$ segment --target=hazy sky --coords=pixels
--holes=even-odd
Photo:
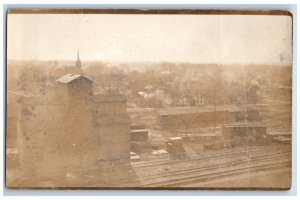
[[[58,60],[56,59],[72,60],[76,59],[77,48],[79,48],[81,60],[128,61],[169,61],[211,63],[291,63],[292,23],[291,17],[283,16],[213,15],[99,15],[83,14],[79,15],[69,14],[25,14],[9,14],[8,19],[8,50],[7,54],[9,59]]]

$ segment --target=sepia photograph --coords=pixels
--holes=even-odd
[[[201,190],[289,190],[292,182],[292,56],[293,16],[289,11],[255,10],[118,10],[10,9],[7,16],[6,101],[5,169],[6,187],[13,189],[86,189]]]

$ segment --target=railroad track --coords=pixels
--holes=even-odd
[[[135,163],[129,164],[129,168],[132,164],[133,176],[137,176],[136,178],[128,176],[126,177],[121,177],[114,183],[109,183],[118,186],[120,185],[128,187],[151,187],[156,188],[185,187],[189,184],[204,184],[210,181],[219,180],[223,178],[229,178],[262,170],[273,170],[291,166],[291,148],[287,145],[271,145],[273,146],[257,147],[238,147],[225,150],[224,152],[220,151],[207,152],[203,155],[195,156],[191,158],[176,160],[165,159],[154,161],[144,161],[139,164]],[[95,175],[95,179],[91,178],[81,179],[87,181],[86,185],[97,185],[97,183],[102,184],[102,180],[97,178],[97,172],[99,169],[93,167],[85,169],[86,173]],[[75,172],[76,176],[80,177],[84,174],[82,170]],[[114,167],[125,167],[121,164],[111,168],[117,170],[119,169]],[[163,171],[165,166],[169,167],[169,171]],[[155,167],[160,167],[160,171],[155,171]],[[147,169],[151,173],[147,175]],[[150,167],[145,169],[142,167]]]
[[[239,175],[263,170],[269,170],[276,169],[284,167],[291,167],[291,160],[283,156],[288,154],[282,155],[275,155],[271,157],[267,158],[264,156],[254,159],[252,159],[250,163],[249,160],[245,160],[237,162],[225,162],[221,164],[216,164],[198,167],[176,171],[170,172],[166,174],[158,174],[147,176],[140,177],[145,181],[142,186],[145,187],[165,187],[185,185],[191,183],[198,182],[202,182],[209,181],[226,177],[230,177],[235,175]],[[281,157],[280,161],[277,159]]]
[[[164,180],[164,181],[147,184],[144,184],[143,187],[182,187],[188,184],[197,183],[201,183],[205,182],[219,179],[229,177],[240,175],[247,174],[259,171],[281,169],[285,167],[290,167],[292,162],[288,161],[281,161],[283,162],[275,163],[270,163],[257,165],[249,167],[250,166],[245,166],[237,168],[224,170],[220,171],[215,170],[213,171],[210,170],[208,173],[204,173],[199,175],[194,175],[191,177],[184,177],[171,180]]]
[[[151,179],[155,178],[164,177],[170,176],[183,174],[190,173],[194,173],[199,171],[200,170],[209,170],[215,168],[224,168],[234,166],[236,166],[240,164],[253,162],[264,161],[271,161],[277,158],[282,158],[287,156],[291,154],[288,152],[284,152],[286,153],[280,153],[282,154],[275,153],[271,156],[272,155],[265,155],[254,158],[247,159],[241,160],[240,159],[232,160],[229,161],[225,159],[221,162],[217,162],[205,164],[202,163],[202,166],[200,167],[193,167],[181,170],[179,170],[169,171],[165,174],[157,173],[159,174],[154,174],[143,176],[143,178]]]
[[[142,174],[138,173],[139,180],[141,180],[141,184],[137,185],[132,184],[132,182],[127,180],[120,180],[123,185],[131,185],[135,187],[164,187],[185,185],[192,181],[197,182],[197,180],[204,181],[218,179],[224,177],[228,177],[240,174],[245,174],[250,173],[256,170],[270,170],[291,165],[291,150],[290,146],[283,146],[284,148],[277,145],[270,147],[263,147],[257,148],[252,151],[251,156],[232,155],[224,156],[219,154],[219,159],[217,158],[209,162],[205,159],[197,159],[193,167],[184,166],[186,162],[191,163],[188,159],[181,162],[168,162],[171,171],[162,172],[148,175],[143,175],[143,170],[139,167],[133,169],[140,170]],[[248,153],[250,149],[244,148],[235,148],[236,151],[243,149]],[[210,178],[204,179],[203,175],[209,176]],[[264,151],[268,149],[268,152]],[[221,157],[224,160],[220,160]]]
[[[236,148],[218,152],[216,153],[205,153],[202,155],[197,155],[189,157],[182,159],[175,160],[165,159],[147,160],[142,161],[134,162],[131,163],[134,168],[141,167],[148,167],[160,165],[175,163],[179,163],[187,161],[194,161],[206,159],[211,159],[216,157],[225,156],[230,156],[242,154],[247,153],[247,154],[252,153],[265,151],[264,152],[265,155],[267,150],[267,152],[273,152],[275,151],[279,153],[288,150],[290,151],[290,146],[286,146],[280,147],[277,145],[273,146],[263,147],[255,147],[254,149],[250,147],[246,148],[245,147],[241,148]]]
[[[283,162],[280,166],[282,167],[291,165],[290,159],[286,159],[291,153],[291,149],[289,145],[269,145],[271,146],[257,147],[238,147],[230,149],[211,152],[207,152],[203,155],[199,155],[187,158],[175,160],[166,159],[162,159],[154,161],[141,161],[134,163],[128,164],[128,168],[132,166],[132,174],[140,170],[142,173],[137,173],[138,179],[142,181],[137,184],[136,179],[132,180],[124,178],[120,178],[117,183],[125,186],[140,187],[158,187],[183,186],[190,183],[198,182],[217,179],[224,177],[229,177],[239,173],[241,174],[249,173],[256,170],[260,170],[278,168],[280,163],[278,161]],[[151,170],[152,167],[160,167],[166,165],[172,169],[164,173],[162,172],[154,174],[146,174],[142,171]],[[87,173],[96,175],[98,170],[100,169],[98,165],[84,169]],[[110,167],[103,166],[102,169],[119,167],[124,168],[124,164],[117,164]],[[82,176],[82,169],[81,169],[73,173],[78,177]],[[149,169],[144,169],[141,167],[150,167]],[[187,163],[191,165],[190,167],[186,166]]]

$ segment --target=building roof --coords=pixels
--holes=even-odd
[[[204,137],[220,137],[222,134],[219,132],[213,133],[214,132],[210,133],[186,133],[188,134],[184,133],[179,134],[180,137],[186,137],[186,136],[191,138],[192,137],[196,138],[199,137],[199,138]]]
[[[133,129],[135,130],[131,130],[131,133],[142,134],[146,134],[144,133],[148,134],[148,130],[144,129]]]
[[[130,158],[132,160],[140,160],[140,156],[135,155],[131,155]]]
[[[93,83],[93,81],[86,77],[81,75],[75,74],[67,74],[63,76],[56,80],[57,82],[67,84],[77,79],[82,78],[83,78]]]
[[[173,141],[178,140],[182,140],[182,137],[170,137],[169,140]]]
[[[156,155],[167,154],[169,153],[165,150],[163,149],[162,149],[158,150],[154,150],[153,149],[152,154]]]
[[[275,136],[291,136],[292,135],[292,131],[287,131],[283,132],[285,131],[280,132],[276,132],[272,131],[268,133],[268,135]]]
[[[268,127],[263,123],[259,122],[253,122],[251,123],[247,122],[245,123],[237,123],[225,124],[224,127],[229,128],[260,128],[260,127],[264,128]]]
[[[209,106],[189,107],[175,107],[171,108],[161,109],[157,111],[159,115],[175,115],[194,114],[202,113],[215,112],[213,111],[220,112],[244,112],[252,110],[260,110],[256,105],[252,104],[247,104],[249,105],[230,105],[214,106]]]

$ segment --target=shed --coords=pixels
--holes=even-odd
[[[133,129],[135,130],[131,130],[131,141],[147,141],[148,139],[148,131],[145,129]]]
[[[169,142],[175,145],[182,145],[183,142],[182,137],[170,137],[169,140]]]
[[[184,152],[183,145],[183,141],[181,137],[170,137],[168,142],[167,143],[167,148],[168,152],[169,152],[173,154],[182,154]]]
[[[260,123],[240,123],[238,124],[233,124],[225,125],[222,127],[222,131],[223,135],[226,140],[232,140],[238,142],[245,141],[255,143],[261,141],[263,141],[263,138],[266,137],[266,128],[267,128],[264,124]]]

